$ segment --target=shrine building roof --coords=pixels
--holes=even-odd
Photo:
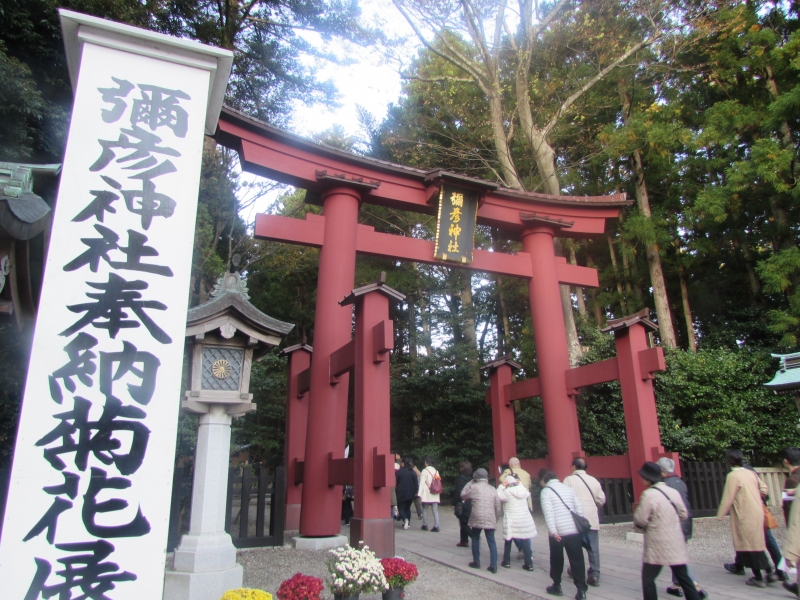
[[[764,385],[769,388],[779,393],[785,391],[795,390],[800,389],[800,353],[791,353],[789,354],[772,354],[773,357],[780,358],[781,362],[780,368],[777,372],[772,380]]]

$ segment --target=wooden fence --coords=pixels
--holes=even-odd
[[[681,461],[682,474],[688,490],[693,516],[698,517],[715,516],[721,499],[727,474],[730,470],[724,462],[693,462]],[[632,521],[633,488],[631,479],[600,479],[599,479],[608,500],[602,510],[601,520],[604,524]],[[787,474],[786,469],[771,467],[755,467],[756,471],[768,487],[769,493],[768,506],[778,509],[781,505],[782,491]]]
[[[270,476],[264,466],[230,468],[229,474],[225,531],[231,535],[234,546],[238,548],[247,548],[284,545],[286,477],[284,467],[276,467],[274,475]],[[255,510],[254,518],[251,519],[251,509]]]
[[[285,469],[279,466],[273,475],[269,475],[265,466],[233,466],[229,471],[225,526],[225,531],[230,534],[235,548],[246,548],[270,546],[282,546],[284,542],[285,512]],[[174,476],[171,513],[169,527],[168,552],[173,551],[179,545],[181,536],[189,531],[190,525],[191,501],[193,475],[190,467],[176,469]]]

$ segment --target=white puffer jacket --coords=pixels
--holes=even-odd
[[[420,497],[422,503],[440,503],[440,494],[434,494],[430,491],[429,487],[433,480],[435,475],[438,475],[438,471],[432,466],[427,466],[421,473],[419,480],[418,496]]]
[[[570,509],[580,516],[584,516],[583,506],[571,488],[554,479],[549,481],[540,494],[540,500],[550,536],[556,535],[563,536],[579,533],[571,516]],[[563,501],[559,500],[559,494]]]
[[[498,496],[503,504],[504,509],[503,526],[503,540],[534,538],[537,534],[536,527],[528,507],[528,500],[530,493],[522,484],[505,487],[501,485],[497,491]]]

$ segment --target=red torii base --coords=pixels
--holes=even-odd
[[[289,357],[288,364],[286,415],[284,465],[287,472],[286,493],[285,530],[299,530],[302,498],[303,463],[305,452],[308,415],[308,400],[310,384],[310,366],[313,349],[305,343],[305,338],[302,343],[284,349],[281,354]]]
[[[618,357],[595,363],[566,370],[564,374],[570,396],[577,395],[579,388],[615,380],[620,381],[628,446],[628,454],[620,456],[591,457],[591,474],[601,478],[632,478],[635,501],[645,489],[636,472],[645,461],[657,461],[662,455],[672,458],[676,464],[676,473],[680,474],[679,453],[665,451],[661,443],[653,386],[654,372],[666,370],[663,348],[659,347],[650,348],[648,342],[648,330],[656,330],[657,326],[649,320],[649,310],[645,309],[633,315],[610,321],[603,332],[614,332]],[[494,470],[517,453],[513,402],[541,394],[538,377],[512,383],[512,371],[521,367],[507,357],[485,365],[490,371],[490,388],[487,392],[487,404],[492,407],[494,446]],[[521,460],[522,466],[534,476],[540,468],[551,466],[551,457],[543,459]],[[559,434],[547,428],[547,437]],[[561,479],[568,473],[556,473]],[[570,459],[583,455],[576,452]]]

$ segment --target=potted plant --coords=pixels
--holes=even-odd
[[[332,576],[330,589],[334,596],[335,600],[357,600],[361,592],[367,593],[384,592],[388,588],[381,564],[372,551],[366,545],[359,549],[348,546],[342,546],[329,551],[328,569]]]
[[[273,600],[272,595],[262,590],[249,588],[239,588],[226,591],[220,600]]]
[[[380,560],[389,589],[383,593],[383,600],[399,600],[404,597],[404,588],[411,584],[417,579],[419,574],[415,565],[400,558],[385,558]]]
[[[278,600],[320,600],[320,595],[324,588],[323,580],[319,578],[299,573],[297,573],[290,578],[282,582],[276,594]]]

